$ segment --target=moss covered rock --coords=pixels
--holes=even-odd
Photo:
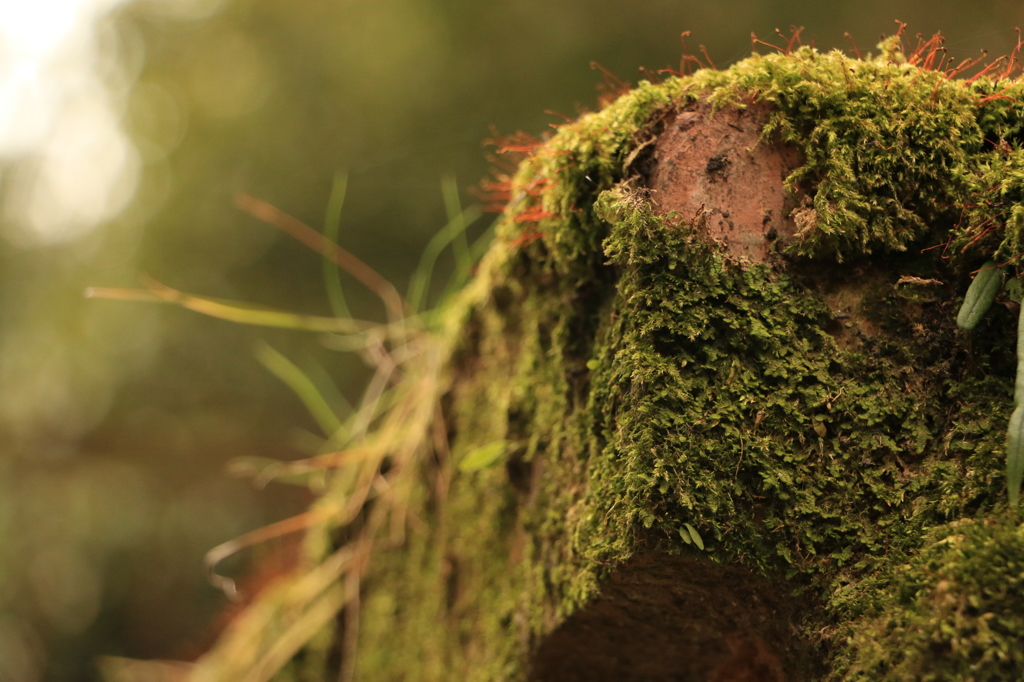
[[[972,333],[957,330],[955,317],[974,270],[991,257],[1013,279],[1022,241],[1024,84],[989,74],[967,81],[933,68],[930,48],[906,56],[891,39],[878,57],[862,60],[803,48],[640,86],[532,148],[507,187],[509,201],[492,248],[432,339],[442,358],[435,392],[445,445],[432,444],[418,467],[423,484],[405,494],[412,523],[400,546],[376,545],[362,583],[354,673],[360,680],[1002,680],[1024,678],[1024,611],[1019,607],[1024,543],[1017,512],[1006,504],[1005,437],[1014,388],[1017,307],[1004,293]]]
[[[861,61],[808,49],[746,60],[723,72],[707,71],[634,90],[596,114],[584,116],[532,152],[511,184],[510,208],[479,278],[458,306],[448,405],[455,460],[488,443],[504,442],[504,461],[454,477],[444,537],[424,532],[404,551],[379,557],[369,584],[359,667],[366,679],[748,679],[927,679],[1009,679],[1024,673],[1016,648],[1023,622],[1013,598],[1024,544],[1005,505],[1004,442],[1014,375],[1014,311],[1002,306],[971,336],[956,332],[954,320],[971,272],[987,255],[1014,262],[1019,256],[1014,165],[1019,157],[1021,89],[1015,82],[981,78],[969,83],[921,66],[923,53],[906,58],[890,41],[877,59]],[[968,524],[969,537],[935,550],[934,536],[967,519],[999,519]],[[780,210],[763,208],[781,188],[790,194]],[[761,202],[761,221],[737,209]],[[682,182],[688,196],[674,203],[670,193]]]

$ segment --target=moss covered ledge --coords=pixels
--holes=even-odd
[[[1020,554],[1015,513],[1006,510],[1003,451],[1014,371],[1014,311],[1002,306],[972,335],[958,334],[953,320],[972,272],[987,256],[1017,262],[1018,224],[1021,86],[1015,81],[980,78],[968,83],[920,66],[926,55],[904,56],[890,40],[879,57],[863,61],[807,50],[748,59],[731,68],[639,87],[598,113],[564,127],[521,165],[498,239],[457,315],[449,404],[455,458],[492,441],[508,442],[504,464],[458,475],[451,486],[444,556],[431,556],[426,543],[414,566],[403,553],[382,557],[371,583],[360,665],[366,679],[435,679],[440,674],[495,679],[572,679],[552,662],[568,657],[619,679],[727,679],[731,667],[772,679],[1000,679],[1024,666],[1012,645],[1024,622],[1006,588],[1020,578],[1018,563],[976,561],[963,540],[938,573],[922,569],[923,557],[936,554],[934,537],[961,523],[980,547],[991,541]],[[734,200],[705,196],[698,211],[666,210],[651,177],[665,174],[656,144],[682,124],[704,128],[755,105],[764,111],[757,144],[789,159],[785,178],[769,163],[767,180],[792,198],[784,215],[733,228],[763,239],[763,258],[737,253],[711,219],[732,213],[750,184],[737,185]],[[589,637],[569,629],[596,605],[622,609],[606,601],[612,585],[674,566],[669,583],[712,598],[689,600],[671,590],[643,594],[661,605],[648,611],[654,631],[669,631],[660,655],[678,663],[642,672],[656,652],[635,656],[592,619]],[[725,187],[758,150],[726,140],[694,162]],[[757,593],[774,602],[756,619],[736,611],[735,595]],[[449,586],[444,601],[424,608],[441,578]],[[929,608],[936,589],[951,606]],[[622,670],[607,660],[633,661]]]
[[[362,680],[882,680],[1024,679],[1024,611],[1019,607],[1024,541],[1017,512],[1007,507],[1004,470],[1006,425],[1012,408],[1017,305],[997,305],[968,335],[956,329],[956,313],[972,274],[989,257],[1013,277],[1022,251],[1024,88],[1018,81],[991,75],[960,81],[931,65],[928,49],[905,55],[897,38],[880,45],[881,56],[862,60],[808,49],[750,58],[728,69],[643,84],[531,150],[508,189],[511,198],[480,273],[449,311],[441,336],[446,370],[438,390],[452,460],[444,494],[428,478],[408,502],[416,524],[402,546],[376,549],[363,583],[355,677]],[[666,163],[686,163],[686,153],[668,154],[658,143],[684,125],[707,142],[692,164],[673,175],[707,184],[700,199],[665,202],[672,175]],[[766,218],[739,218],[732,202],[750,199],[749,171],[785,205]],[[723,121],[756,125],[754,145],[707,132]]]

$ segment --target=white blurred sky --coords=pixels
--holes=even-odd
[[[118,92],[109,92],[99,73],[102,60],[112,55],[102,53],[96,29],[99,21],[119,0],[0,0],[0,155],[7,161],[24,160],[8,183],[5,214],[9,237],[25,245],[54,243],[77,237],[120,210],[132,195],[139,166],[135,151],[121,130]]]
[[[120,38],[103,18],[123,0],[0,0],[0,164],[6,165],[11,176],[5,179],[4,215],[5,237],[24,247],[66,242],[89,232],[92,228],[117,214],[133,196],[141,164],[137,152],[122,129],[121,120],[132,77],[126,68]],[[219,3],[215,0],[161,0],[152,3],[175,19],[198,19],[209,15]]]

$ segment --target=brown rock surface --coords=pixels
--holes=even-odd
[[[731,107],[712,113],[709,103],[697,102],[664,118],[664,129],[655,143],[649,180],[655,210],[664,215],[676,211],[682,219],[704,221],[710,238],[721,243],[732,257],[766,263],[776,250],[775,245],[793,236],[799,230],[792,214],[800,211],[791,193],[784,188],[784,180],[802,161],[794,148],[759,138],[770,112],[768,105],[756,104],[743,108]]]

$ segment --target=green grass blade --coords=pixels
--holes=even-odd
[[[457,256],[456,267],[444,291],[440,300],[445,302],[453,294],[462,288],[471,276],[472,269],[478,258],[473,258],[474,250],[468,245],[462,257]],[[463,214],[469,219],[461,226],[461,232],[457,236],[461,237],[462,241],[466,241],[465,229],[481,215],[480,209],[474,206],[467,209]]]
[[[328,371],[312,355],[304,354],[301,366],[324,398],[335,414],[348,415],[353,411],[353,406],[343,395]]]
[[[150,280],[148,289],[88,288],[84,291],[86,298],[100,298],[116,300],[173,304],[208,316],[241,324],[340,334],[360,335],[373,326],[369,323],[361,323],[351,319],[315,316],[291,313],[267,307],[241,302],[187,294]]]
[[[346,195],[348,179],[347,172],[338,172],[334,177],[325,217],[324,234],[329,241],[335,244],[339,243],[341,215]],[[338,318],[349,318],[350,314],[341,284],[339,268],[333,259],[324,256],[322,263],[324,281],[332,311]]]
[[[301,400],[326,436],[330,437],[341,429],[342,423],[319,391],[314,383],[301,369],[282,354],[264,342],[259,342],[254,349],[257,359],[272,373],[284,382]]]
[[[473,274],[473,267],[480,260],[492,241],[495,227],[498,221],[496,219],[473,243],[469,248],[465,265],[458,268],[453,275],[443,295],[442,300],[446,300],[457,291],[464,287]],[[474,216],[478,217],[482,214],[478,210]]]
[[[456,178],[452,176],[446,176],[442,181],[442,191],[449,225],[452,225],[453,232],[452,247],[456,263],[456,272],[472,267],[472,262],[470,258],[468,240],[466,234],[466,228],[468,224],[461,205]]]
[[[441,253],[460,233],[464,235],[465,227],[479,217],[481,211],[476,207],[470,207],[461,213],[456,220],[450,222],[438,232],[434,236],[427,245],[421,257],[419,265],[413,275],[407,299],[410,309],[415,313],[422,312],[425,308],[425,301],[436,260]]]
[[[470,262],[475,264],[481,259],[493,240],[496,228],[501,219],[500,217],[492,222],[490,226],[475,240],[470,248]]]
[[[508,449],[508,441],[501,440],[490,443],[480,447],[476,448],[465,455],[458,464],[458,470],[464,473],[468,473],[482,470],[490,467],[497,463],[506,453]]]

